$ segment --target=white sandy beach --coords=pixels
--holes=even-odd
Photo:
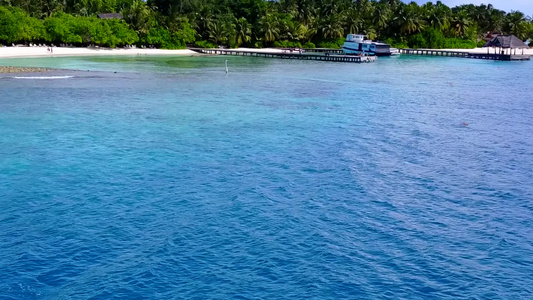
[[[480,53],[487,53],[487,50],[489,50],[491,54],[492,54],[499,50],[499,48],[476,48],[472,49],[434,49],[437,50],[455,52],[461,52]],[[532,55],[533,57],[533,49],[529,48],[531,49],[524,49],[523,51],[524,55]],[[516,54],[518,55],[522,55],[522,49],[516,49]],[[514,55],[515,51],[513,48],[513,53]],[[430,50],[432,49],[428,49],[426,50]],[[427,49],[422,49],[425,50]]]
[[[173,50],[133,48],[129,49],[119,48],[115,49],[105,48],[64,47],[53,47],[52,52],[48,50],[48,47],[33,47],[16,46],[12,47],[0,47],[0,58],[12,58],[35,57],[82,56],[113,55],[182,55],[186,55],[190,56],[195,55],[202,55],[198,53],[188,49]],[[283,51],[279,49],[260,49],[240,48],[238,49],[232,49],[238,51],[251,51],[269,53],[277,53]]]
[[[52,47],[53,52],[48,51],[48,47],[16,47],[0,47],[0,58],[11,58],[34,57],[74,56],[86,56],[109,55],[189,55],[202,55],[189,49],[172,50],[156,49],[149,49],[135,48],[129,49],[119,48],[115,49],[105,48],[64,47]],[[262,49],[240,48],[238,49],[232,49],[238,51],[249,51],[269,53],[278,53],[283,51],[279,49]]]
[[[281,53],[285,50],[274,48],[239,48],[235,49],[230,49],[233,51],[244,51],[242,52],[250,51],[262,53]]]
[[[0,58],[10,58],[33,57],[39,57],[70,56],[85,56],[108,55],[190,55],[200,55],[192,50],[185,49],[175,50],[149,49],[143,49],[139,48],[127,49],[94,48],[72,47],[53,47],[52,52],[46,47],[18,47],[0,47]]]
[[[127,49],[121,48],[117,49],[103,48],[64,47],[53,47],[53,52],[49,51],[47,47],[0,47],[0,58],[44,57],[73,56],[122,55],[186,55],[190,56],[195,55],[202,55],[198,53],[188,49],[173,50],[155,49],[147,49],[137,48]],[[250,51],[266,53],[277,53],[284,51],[280,49],[268,48],[261,49],[242,48],[232,49],[234,51]],[[487,53],[487,48],[476,48],[474,49],[441,49],[439,50],[464,52],[483,53]],[[533,49],[524,49],[524,55],[533,55]],[[515,54],[522,54],[522,49],[517,49]],[[494,53],[494,49],[490,47],[490,53]]]

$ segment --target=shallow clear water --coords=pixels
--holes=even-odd
[[[350,64],[235,57],[82,58],[1,59],[1,65],[38,66],[71,69],[38,76],[68,76],[54,79],[15,79],[13,74],[0,74],[0,299],[219,298],[270,299],[280,298],[481,299],[524,299],[533,297],[533,105],[533,62],[492,62],[457,58],[421,57],[384,58],[373,64]],[[228,59],[230,73],[224,75],[224,61]]]

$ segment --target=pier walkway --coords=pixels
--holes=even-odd
[[[414,55],[439,56],[447,56],[469,58],[477,59],[498,60],[505,61],[526,60],[530,60],[530,55],[514,55],[504,54],[484,53],[480,53],[461,51],[438,50],[434,49],[407,49],[403,48],[399,50],[401,54]]]
[[[303,48],[304,51],[309,53],[313,53],[313,52],[317,53],[321,53],[338,54],[343,54],[343,50],[341,49],[323,48]]]
[[[213,49],[191,48],[190,50],[203,54],[220,55],[247,56],[271,58],[288,59],[310,60],[338,62],[361,63],[375,62],[378,58],[374,56],[357,56],[336,54],[332,54],[326,51],[322,54],[303,52],[301,53],[297,51],[289,52],[267,52],[243,50],[221,49]]]

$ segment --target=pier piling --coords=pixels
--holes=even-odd
[[[308,60],[341,62],[360,63],[374,62],[378,58],[374,56],[362,56],[346,55],[342,54],[342,50],[332,49],[319,49],[316,51],[308,51],[303,53],[299,52],[294,53],[280,52],[265,52],[241,50],[221,49],[209,49],[191,48],[193,51],[204,54],[220,55],[246,56],[272,58]]]
[[[494,60],[507,61],[526,60],[530,60],[530,55],[518,55],[504,54],[482,53],[477,53],[461,51],[436,50],[422,49],[400,48],[399,50],[401,54],[412,55],[440,56],[461,57],[466,58],[481,59]]]

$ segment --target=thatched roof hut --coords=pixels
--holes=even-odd
[[[99,14],[96,16],[100,19],[123,19],[123,18],[122,14],[118,13],[101,13],[103,14]]]
[[[497,35],[487,42],[484,46],[485,47],[511,48],[512,49],[527,49],[530,47],[521,40],[513,35]]]

